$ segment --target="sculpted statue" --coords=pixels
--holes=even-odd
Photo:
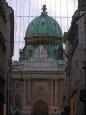
[[[41,56],[39,57],[43,57],[47,56],[47,50],[43,47],[45,46],[40,45],[36,50],[37,55]]]

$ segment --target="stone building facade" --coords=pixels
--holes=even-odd
[[[7,80],[9,68],[10,59],[12,58],[13,52],[14,36],[14,13],[11,7],[9,7],[5,0],[0,0],[0,113],[1,115],[6,114],[7,102]]]
[[[66,43],[66,101],[66,107],[70,108],[70,115],[76,115],[74,114],[81,115],[85,115],[86,113],[86,90],[86,70],[82,69],[86,67],[85,63],[86,61],[86,1],[82,0],[79,0],[78,3],[78,9],[74,14],[72,18],[71,26],[68,32],[64,34],[64,39]]]
[[[65,94],[64,93],[64,85],[65,87],[64,80],[64,76],[65,78],[64,71],[64,65],[60,65],[56,66],[57,65],[49,64],[48,66],[42,65],[45,63],[41,63],[41,65],[42,66],[36,66],[32,65],[33,63],[29,64],[31,65],[25,64],[23,65],[19,64],[15,64],[13,65],[17,68],[13,69],[12,84],[13,84],[12,95],[12,100],[14,100],[12,108],[12,113],[15,114],[18,112],[22,114],[36,114],[36,110],[41,115],[44,110],[45,114],[56,114],[60,115],[64,105],[63,104],[63,98]]]
[[[12,86],[12,92],[11,96],[13,101],[10,107],[11,109],[11,114],[16,115],[14,114],[20,115],[18,114],[25,115],[37,115],[35,114],[44,115],[61,115],[62,110],[63,112],[64,101],[63,103],[63,98],[65,94],[65,80],[64,63],[64,53],[62,45],[62,34],[61,29],[59,25],[53,18],[48,16],[46,10],[46,5],[43,5],[43,10],[42,14],[31,22],[28,27],[26,32],[25,39],[25,45],[23,49],[21,50],[20,51],[20,57],[18,62],[13,62],[12,68],[12,78],[11,82]]]

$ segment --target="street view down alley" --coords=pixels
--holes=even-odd
[[[54,0],[0,0],[0,115],[86,115],[86,0]]]

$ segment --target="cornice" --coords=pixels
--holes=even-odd
[[[37,44],[42,43],[49,44],[47,43],[54,44],[60,44],[62,40],[61,37],[47,36],[32,36],[34,37],[26,38],[25,37],[26,44]]]
[[[46,79],[50,79],[48,80],[54,79],[58,80],[59,79],[64,79],[65,81],[65,72],[63,73],[58,73],[54,72],[52,73],[48,72],[50,73],[42,72],[34,73],[30,72],[32,73],[28,72],[30,73],[24,73],[26,72],[19,74],[21,73],[15,72],[13,72],[12,75],[11,79],[15,79],[16,80],[17,79],[22,80],[20,79],[25,80],[29,80],[33,79],[34,80],[41,79],[45,80]]]
[[[14,73],[17,74],[64,74],[66,72],[62,71],[12,71],[13,75]]]

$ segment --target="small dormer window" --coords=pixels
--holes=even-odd
[[[56,23],[53,24],[56,26]]]
[[[44,25],[44,22],[42,22],[42,25]]]

